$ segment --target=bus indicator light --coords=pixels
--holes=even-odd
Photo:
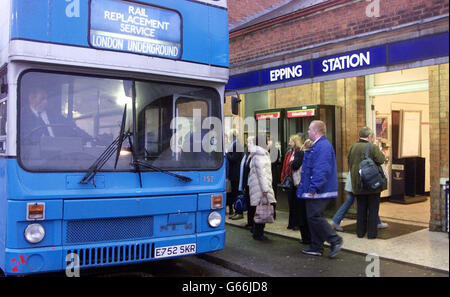
[[[44,220],[45,218],[45,203],[39,203],[35,202],[37,203],[27,203],[27,219],[28,221],[37,220]]]
[[[220,195],[212,195],[211,198],[211,209],[218,209],[222,208],[222,204],[223,200],[221,193]]]

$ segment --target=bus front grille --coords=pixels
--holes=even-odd
[[[121,263],[142,261],[151,259],[152,247],[152,243],[139,243],[141,244],[115,245],[88,248],[70,249],[66,250],[66,264],[71,263],[75,266],[82,267],[86,267],[100,265],[117,264]]]
[[[144,216],[142,217],[133,217],[111,218],[97,219],[75,220],[66,221],[65,232],[65,244],[84,243],[90,243],[106,241],[111,241],[150,238],[153,234],[153,216]]]

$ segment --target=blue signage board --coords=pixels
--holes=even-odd
[[[227,91],[254,87],[287,81],[302,79],[348,72],[400,63],[405,63],[425,59],[448,56],[449,54],[449,32],[436,34],[374,47],[311,60],[302,61],[294,64],[284,65],[275,68],[265,69],[248,73],[240,74],[230,77],[229,82],[226,86]]]
[[[182,22],[181,15],[176,11],[152,6],[129,2],[114,0],[91,0],[89,38],[89,42],[90,46],[96,48],[127,52],[176,59],[181,58],[181,30]]]
[[[261,70],[261,84],[265,85],[266,84],[285,82],[295,80],[303,79],[311,77],[311,63],[308,59],[307,61],[305,61],[293,64],[285,65],[274,68],[267,69]]]
[[[313,66],[314,76],[327,75],[337,73],[363,69],[386,65],[387,61],[386,50],[386,45],[360,50],[348,53],[316,59],[313,62]]]
[[[254,71],[256,72],[251,72],[237,75],[233,76],[230,77],[228,82],[226,86],[228,90],[229,89],[235,90],[239,89],[243,89],[252,87],[260,85],[259,84],[259,77],[260,71]]]
[[[403,63],[417,60],[433,58],[441,56],[448,56],[449,52],[449,31],[444,33],[438,34],[422,37],[415,39],[397,42],[389,45],[389,64]]]

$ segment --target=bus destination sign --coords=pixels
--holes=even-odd
[[[90,45],[94,48],[136,53],[146,55],[177,59],[181,57],[181,17],[179,13],[175,11],[152,6],[115,0],[91,0],[89,38]]]

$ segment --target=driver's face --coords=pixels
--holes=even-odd
[[[46,91],[42,90],[37,90],[29,95],[29,106],[38,112],[41,112],[45,110],[47,106],[48,102],[48,96]]]

